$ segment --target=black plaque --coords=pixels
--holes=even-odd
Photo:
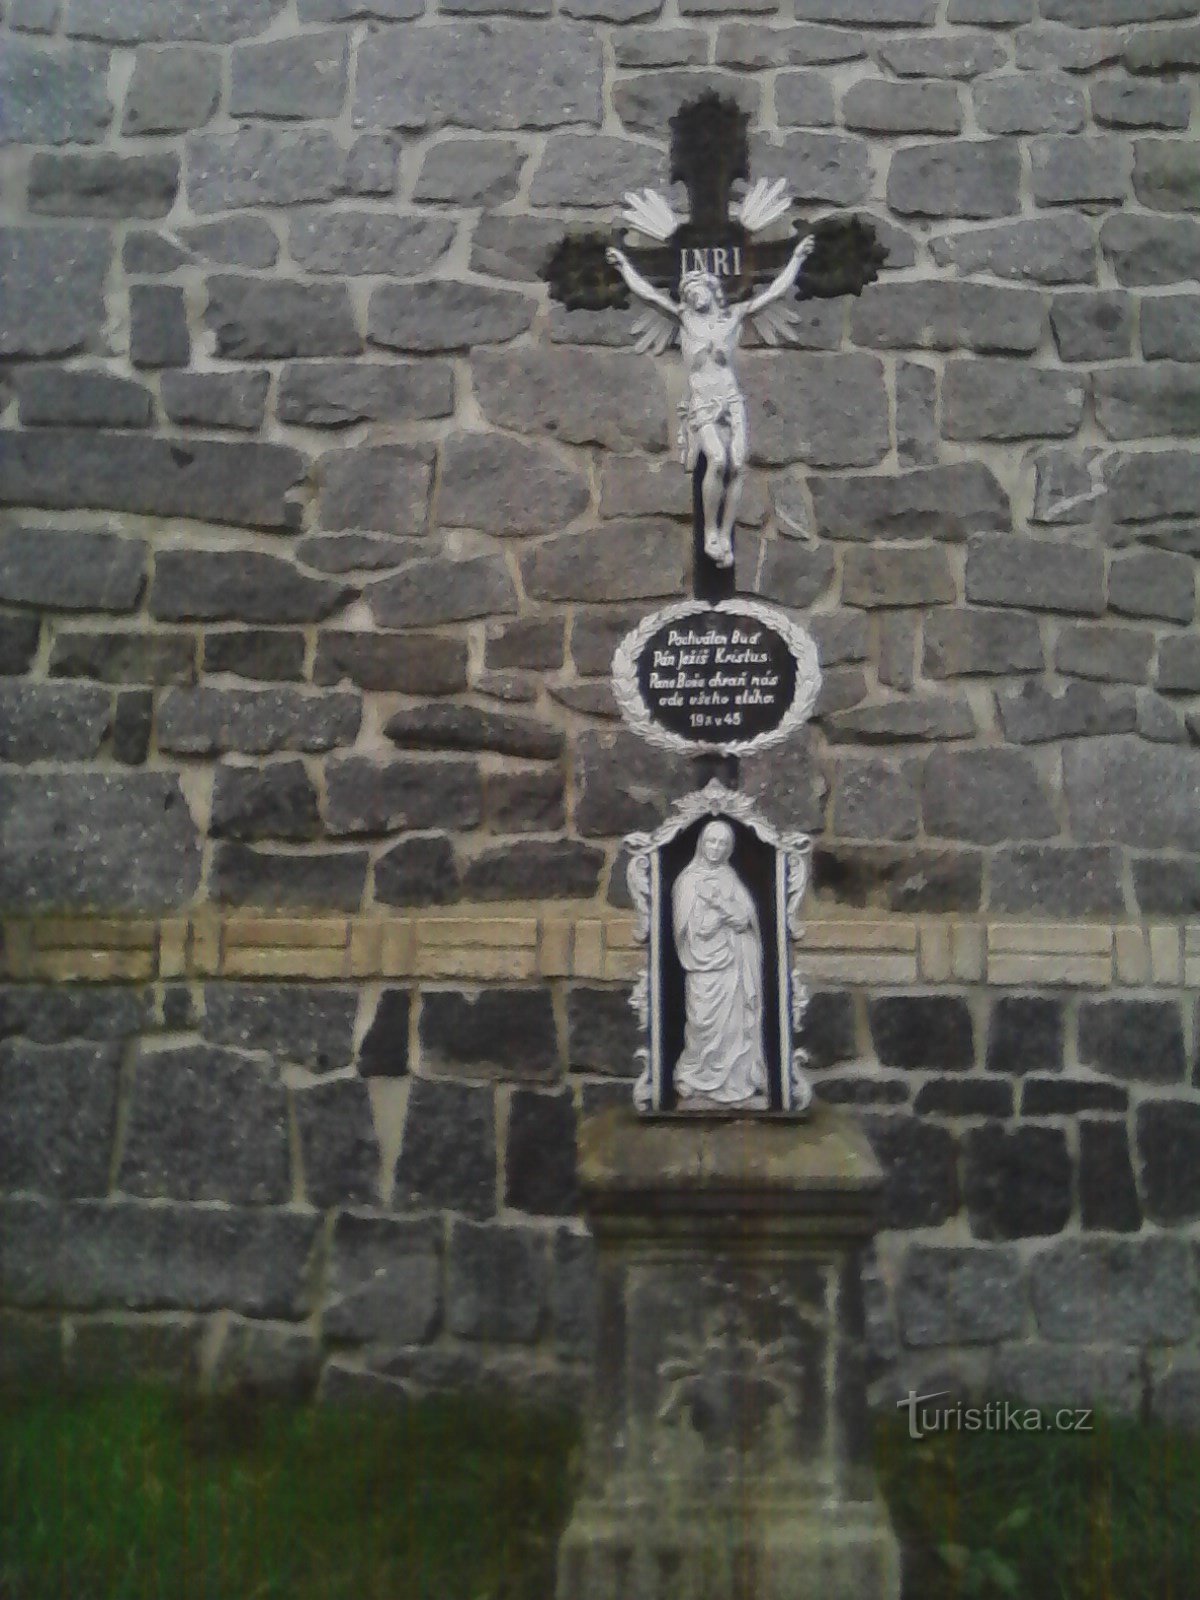
[[[683,738],[702,745],[722,745],[733,741],[754,740],[779,728],[796,702],[797,662],[784,637],[767,623],[745,612],[699,608],[665,623],[646,641],[637,658],[638,687],[652,722]]]

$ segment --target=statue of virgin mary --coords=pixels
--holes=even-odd
[[[730,863],[735,838],[730,824],[717,819],[702,828],[693,860],[678,876],[672,894],[673,926],[677,953],[686,976],[685,1044],[674,1070],[674,1085],[679,1101],[697,1100],[724,1106],[766,1107],[768,1080],[763,1045],[763,985],[762,948],[754,902]]]

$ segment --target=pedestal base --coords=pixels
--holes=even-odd
[[[559,1548],[558,1600],[894,1600],[900,1592],[900,1556],[872,1471],[864,1391],[860,1257],[872,1229],[881,1173],[862,1135],[845,1116],[822,1106],[809,1120],[676,1118],[648,1120],[620,1110],[585,1119],[580,1137],[582,1194],[599,1250],[598,1347],[588,1423],[584,1491]]]

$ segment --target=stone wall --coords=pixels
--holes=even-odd
[[[1196,1409],[1193,1254],[1200,1218],[1194,993],[1200,972],[1200,647],[1194,627],[1200,412],[1200,156],[1191,134],[1200,30],[1188,0],[576,0],[116,0],[2,0],[0,152],[0,897],[5,923],[0,1275],[12,1360],[102,1370],[136,1359],[245,1376],[323,1371],[331,1392],[356,1368],[456,1379],[473,1365],[577,1373],[587,1274],[567,1158],[576,1108],[630,1069],[629,942],[617,842],[691,784],[688,768],[619,732],[605,674],[619,633],[687,581],[689,494],[671,451],[677,374],[628,348],[628,314],[567,314],[549,302],[537,268],[564,228],[610,223],[623,188],[665,182],[665,122],[680,100],[713,85],[750,110],[755,174],[786,176],[809,216],[847,209],[874,218],[891,252],[885,279],[856,302],[813,303],[796,352],[746,353],[754,464],[739,544],[739,585],[797,610],[819,638],[827,686],[808,736],[744,771],[771,816],[817,836],[810,1039],[826,1092],[861,1105],[890,1177],[876,1300],[880,1372],[904,1380],[951,1366],[975,1381]]]

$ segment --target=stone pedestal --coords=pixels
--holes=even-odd
[[[579,1135],[583,1200],[599,1249],[598,1348],[588,1422],[583,1490],[559,1550],[558,1600],[895,1600],[900,1591],[899,1551],[872,1472],[863,1376],[861,1253],[872,1232],[881,1173],[861,1133],[845,1116],[822,1106],[806,1122],[772,1116],[639,1118],[631,1108],[585,1118]]]

